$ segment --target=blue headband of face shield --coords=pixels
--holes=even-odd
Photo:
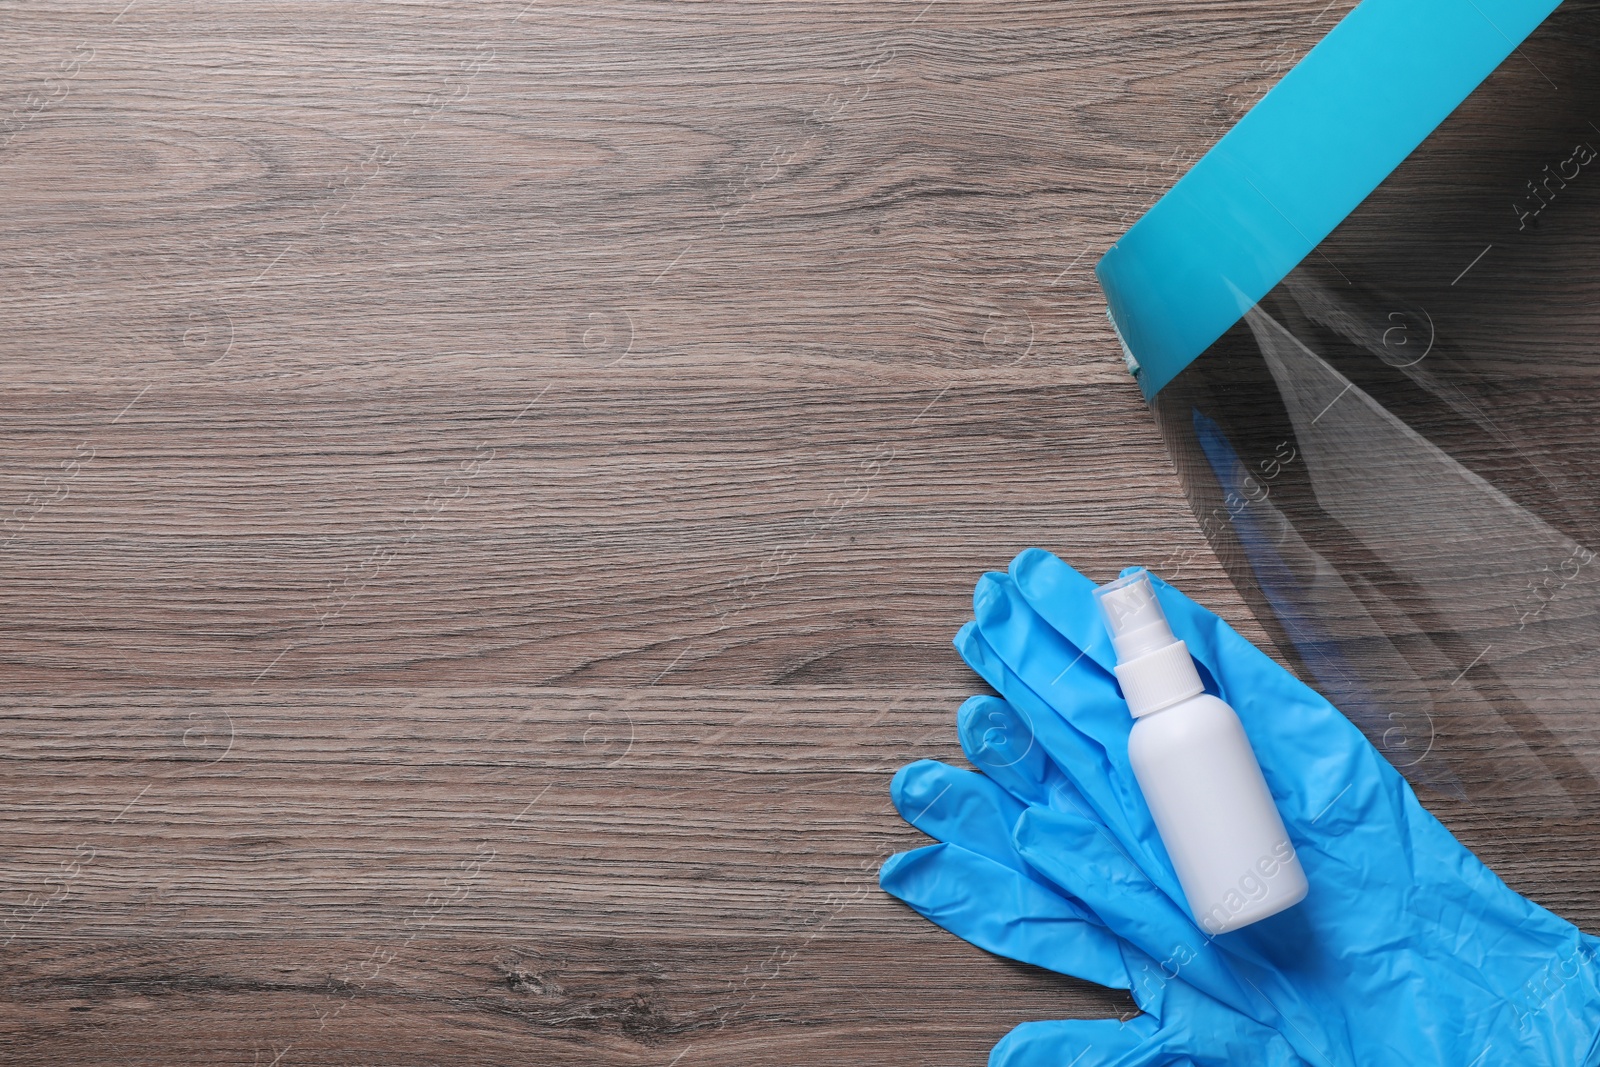
[[[1558,6],[1549,0],[1364,0],[1108,251],[1095,269],[1128,362],[1146,398],[1154,396],[1298,265]]]

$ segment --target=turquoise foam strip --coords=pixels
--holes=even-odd
[[[1212,344],[1311,251],[1554,10],[1559,0],[1363,0],[1103,255],[1096,269],[1112,318],[1142,391],[1148,400]]]

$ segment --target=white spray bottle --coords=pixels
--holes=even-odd
[[[1184,642],[1174,637],[1143,568],[1096,589],[1095,594],[1109,630],[1118,661],[1115,671],[1135,722],[1128,740],[1131,765],[1196,921],[1210,934],[1229,932],[1277,913],[1303,900],[1309,886],[1237,713],[1227,703],[1206,693]]]

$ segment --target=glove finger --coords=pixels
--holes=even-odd
[[[1112,677],[1117,657],[1093,595],[1096,585],[1052,553],[1032,547],[1015,556],[1007,573],[1024,600],[1058,634]],[[1228,699],[1226,681],[1217,671],[1226,659],[1219,652],[1241,655],[1253,674],[1264,662],[1282,671],[1270,658],[1235,633],[1225,621],[1152,573],[1152,583],[1174,633],[1185,641],[1191,654],[1216,684],[1222,699]],[[1130,566],[1122,571],[1124,575],[1138,569]]]
[[[982,694],[971,698],[962,705],[957,716],[958,738],[969,761],[1023,803],[1060,807],[1058,793],[1065,791],[1074,799],[1081,799],[1075,787],[1038,741],[1031,720],[997,697]]]
[[[1113,836],[1175,901],[1183,899],[1178,882],[1131,771],[1116,772],[1103,746],[1077,729],[1018,678],[986,642],[976,624],[969,624],[957,633],[956,646],[967,663],[1005,697],[1012,708],[1028,717],[1037,741],[1072,782],[1095,816],[1107,826]],[[1123,742],[1122,764],[1126,765],[1126,741]]]
[[[1260,994],[1242,984],[1225,953],[1193,922],[1186,910],[1165,894],[1101,827],[1081,817],[1041,808],[1029,808],[1016,825],[1016,844],[1022,859],[1082,903],[1115,933],[1153,959],[1164,978],[1180,977],[1191,986],[1260,1021],[1277,1019],[1277,1014]]]
[[[906,822],[939,841],[953,843],[1031,877],[1032,873],[1017,854],[1011,834],[1025,807],[1010,794],[980,774],[930,760],[918,760],[899,769],[889,787],[892,802]]]
[[[1099,918],[1067,889],[1055,883],[1027,863],[1019,853],[1012,833],[1027,808],[986,776],[931,760],[919,760],[900,769],[891,784],[891,799],[904,819],[927,835],[989,859],[1068,897],[1084,918],[1100,923]],[[1109,838],[1109,833],[1087,811],[1080,809],[1074,817],[1088,821]]]
[[[1029,548],[1018,554],[1011,562],[1007,572],[1029,603],[1058,633],[1109,675],[1116,664],[1116,656],[1093,596],[1096,584],[1051,553],[1038,548]]]
[[[1117,658],[1093,595],[1096,585],[1052,553],[1032,547],[1015,556],[1007,572],[1022,598],[1048,626],[1112,677]],[[1222,698],[1230,701],[1228,681],[1244,672],[1252,683],[1267,664],[1290,679],[1294,678],[1238,634],[1223,620],[1152,573],[1152,584],[1174,633],[1184,640],[1193,656],[1215,684]],[[1224,668],[1237,656],[1243,672]],[[1138,569],[1124,568],[1123,575]]]
[[[1076,729],[1097,742],[1117,774],[1132,774],[1127,763],[1127,744],[1133,721],[1114,677],[1089,660],[1084,652],[1068,641],[1035,610],[1009,575],[990,573],[979,579],[973,597],[975,620],[985,641],[1034,693],[1058,710]]]
[[[1113,939],[1119,961],[1104,955],[1099,964],[1080,946],[1062,942],[1054,926],[1077,919],[1101,928],[1105,925],[1088,907],[1042,877],[1025,862],[1012,845],[1003,859],[969,847],[957,838],[890,858],[879,877],[884,888],[948,931],[992,952],[1115,987],[1128,987],[1140,1009],[1160,1019],[1176,996],[1181,1011],[1192,1011],[1196,997],[1212,1005],[1216,1002],[1174,979],[1176,972],[1170,961],[1159,962],[1121,938]],[[953,780],[982,778],[954,768],[946,768]],[[1097,934],[1087,933],[1097,953],[1106,944]],[[1038,889],[1059,898],[1041,907]],[[983,911],[974,914],[969,900],[981,898]],[[1007,910],[1004,901],[1021,901],[1020,910]],[[995,930],[1004,930],[1012,939],[1002,942]],[[1091,965],[1099,968],[1094,974],[1084,972]],[[1021,886],[1019,878],[1034,884]],[[946,791],[935,787],[935,796]]]
[[[1012,1030],[991,1051],[988,1067],[1181,1067],[1307,1067],[1279,1033],[1219,1006],[1186,1018],[1180,1024],[1158,1024],[1148,1015],[1127,1020],[1049,1021],[1025,1023]]]
[[[983,856],[951,844],[938,844],[890,856],[879,871],[880,886],[940,927],[974,945],[1001,956],[1113,988],[1129,989],[1132,984],[1122,942],[1104,927],[1086,917],[1081,907],[1039,882]]]
[[[1098,668],[1098,677],[1112,681],[1117,658],[1094,594],[1096,585],[1053,554],[1031,547],[1014,558],[1006,575],[1016,593],[1063,642]],[[1183,600],[1167,618],[1177,636],[1186,639],[1190,633],[1212,634],[1215,624],[1227,625],[1218,617],[1151,575],[1164,611],[1169,606],[1169,597],[1161,592],[1163,588]],[[1186,640],[1210,692],[1221,689],[1214,672],[1216,656],[1207,654],[1212,646]],[[1129,567],[1121,573],[1125,574],[1140,568]]]
[[[1133,1067],[1137,1065],[1165,1065],[1172,1062],[1161,1050],[1155,1019],[1141,1014],[1131,1019],[1057,1020],[1023,1023],[1012,1030],[993,1047],[988,1060],[989,1067]]]
[[[1207,966],[1199,961],[1200,946],[1179,943],[1172,933],[1191,930],[1093,820],[1036,809],[1049,818],[1041,832],[1052,838],[1045,847],[1057,879],[1099,891],[1089,880],[1107,881],[1103,896],[1118,905],[1117,921],[1129,927],[1143,919],[1147,944],[1174,946],[1159,960],[1123,938],[1102,936],[1100,917],[1081,901],[1043,880],[1015,849],[993,838],[1021,805],[982,775],[930,761],[919,761],[897,774],[894,795],[903,815],[933,834],[951,833],[947,843],[891,857],[879,875],[882,886],[945,929],[991,952],[1110,986],[1130,988],[1137,1004],[1156,1018],[1197,1022],[1203,1015],[1234,1011],[1186,984],[1192,977],[1222,989],[1214,973],[1186,974],[1185,969]],[[1206,1023],[1205,1030],[1219,1034],[1239,1024],[1226,1021]],[[965,847],[958,837],[978,827],[977,849]],[[1149,916],[1167,911],[1165,923],[1149,924]],[[1030,824],[1025,814],[1018,825]]]
[[[958,715],[958,735],[970,761],[979,764],[984,774],[1025,805],[1046,807],[1068,812],[1099,821],[1093,807],[1037,740],[1030,720],[1002,700],[992,696],[975,696],[964,703]]]
[[[997,863],[1062,895],[1083,919],[1110,926],[1078,893],[1082,891],[1103,895],[1104,889],[1084,885],[1091,879],[1105,879],[1107,871],[1122,873],[1121,883],[1133,882],[1131,891],[1125,885],[1116,895],[1118,934],[1129,940],[1125,930],[1149,908],[1166,916],[1167,927],[1190,934],[1187,915],[1169,901],[1127,857],[1104,826],[1085,810],[1065,809],[1034,834],[1029,846],[1052,853],[1047,871],[1035,868],[1019,851],[1020,836],[1013,838],[1014,827],[1039,825],[1025,820],[1027,808],[986,776],[931,760],[921,760],[900,769],[891,786],[891,798],[904,819],[936,839]],[[1164,984],[1176,975],[1178,966],[1194,954],[1173,948],[1171,957],[1128,966],[1137,977],[1136,998],[1145,1011],[1159,1011]],[[1167,944],[1168,934],[1140,935],[1142,946]]]
[[[1098,804],[1090,785],[1106,780],[1113,770],[1103,744],[1094,737],[1078,729],[1069,716],[1060,713],[1023,682],[988,642],[976,620],[963,626],[955,636],[954,644],[965,662],[999,692],[1016,716],[1024,721],[1027,734],[1073,782],[1081,790]]]

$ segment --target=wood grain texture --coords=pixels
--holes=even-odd
[[[949,649],[976,577],[1030,543],[1051,546],[1099,578],[1132,559],[1158,564],[1254,633],[1199,534],[1109,332],[1090,270],[1100,251],[1348,6],[1237,0],[1216,4],[946,2],[668,5],[181,3],[0,4],[0,359],[7,400],[0,414],[0,712],[6,740],[0,783],[1,1057],[16,1064],[121,1063],[971,1064],[1020,1020],[1124,1012],[1124,996],[993,959],[933,928],[875,888],[876,864],[923,839],[887,803],[889,775],[919,756],[955,757],[953,709],[981,685]]]

